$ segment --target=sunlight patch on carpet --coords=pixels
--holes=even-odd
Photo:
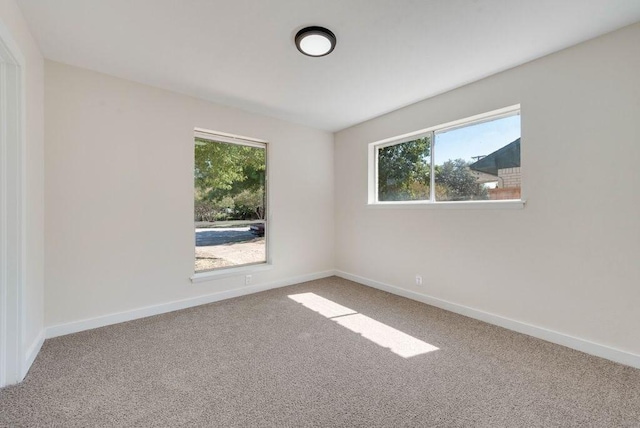
[[[408,358],[440,349],[394,328],[320,296],[314,293],[303,293],[287,296],[291,299],[337,323],[342,326],[383,347],[404,358]]]

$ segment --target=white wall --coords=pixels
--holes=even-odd
[[[341,271],[629,352],[640,355],[640,309],[640,173],[640,23],[339,132],[335,137],[336,266]],[[412,210],[367,208],[367,143],[521,103],[523,193],[528,202],[524,210]],[[417,273],[424,276],[424,286],[413,284]]]
[[[47,327],[244,287],[243,275],[195,285],[190,282],[194,260],[193,201],[193,128],[198,127],[267,140],[269,144],[271,207],[270,239],[274,269],[254,274],[253,283],[258,285],[333,269],[333,138],[331,134],[248,113],[67,65],[46,61],[46,134],[45,167],[47,212],[46,221],[46,279],[45,320]]]
[[[0,21],[9,31],[25,59],[25,91],[26,133],[25,173],[26,183],[25,193],[26,199],[26,251],[25,258],[26,270],[24,298],[25,321],[23,339],[24,355],[28,357],[29,351],[36,351],[43,328],[44,264],[44,180],[43,154],[44,128],[44,61],[39,49],[29,30],[17,5],[14,0],[0,0]]]

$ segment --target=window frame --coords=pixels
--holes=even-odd
[[[377,208],[381,207],[388,208],[440,208],[444,209],[469,208],[481,209],[494,208],[523,208],[525,204],[524,187],[521,186],[521,199],[497,200],[442,201],[435,200],[435,174],[434,174],[436,146],[435,139],[437,135],[454,130],[517,115],[521,115],[521,107],[519,103],[511,106],[424,129],[371,143],[368,146],[368,206]],[[379,201],[378,164],[379,149],[412,141],[426,136],[430,137],[430,199],[407,201]]]
[[[207,140],[213,142],[225,143],[265,149],[265,216],[264,220],[265,228],[265,260],[261,262],[249,263],[238,265],[221,267],[207,270],[195,271],[195,230],[193,235],[194,241],[194,257],[193,274],[190,278],[192,283],[196,283],[235,276],[239,276],[272,269],[271,253],[270,249],[271,245],[271,230],[270,222],[271,214],[270,191],[270,156],[269,143],[265,140],[199,128],[194,128],[194,132],[191,145],[193,145],[196,138]],[[195,211],[195,207],[192,207],[192,216]],[[195,173],[195,164],[191,170]]]

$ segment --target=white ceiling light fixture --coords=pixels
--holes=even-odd
[[[304,28],[297,33],[295,37],[295,43],[298,50],[305,55],[313,57],[319,57],[326,56],[334,50],[336,43],[336,38],[333,32],[323,27],[314,26]]]

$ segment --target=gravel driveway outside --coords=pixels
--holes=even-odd
[[[264,237],[256,237],[249,231],[249,227],[234,227],[230,228],[208,228],[196,229],[195,266],[196,271],[208,270],[223,267],[227,267],[251,263],[258,263],[266,261],[266,243]]]

